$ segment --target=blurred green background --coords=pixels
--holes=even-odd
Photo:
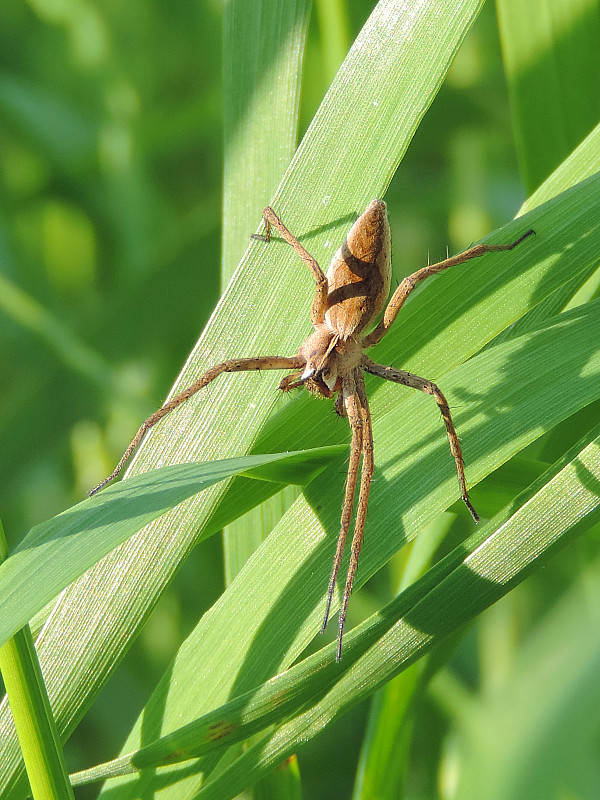
[[[219,296],[222,174],[221,1],[199,0],[94,3],[81,0],[4,0],[0,27],[2,67],[0,77],[2,215],[0,221],[0,512],[13,546],[30,527],[69,506],[110,471],[141,420],[160,405]],[[394,245],[394,267],[396,278],[464,247],[512,217],[527,194],[519,173],[494,7],[488,3],[462,46],[440,93],[422,123],[387,194]],[[417,725],[409,784],[411,797],[451,796],[452,765],[461,740],[455,720],[486,698],[467,697],[460,711],[461,682],[483,694],[502,683],[532,655],[520,652],[519,643],[530,637],[539,611],[566,590],[585,595],[598,544],[591,536],[507,597],[463,640],[450,670],[439,676]],[[146,625],[141,636],[67,746],[69,766],[75,770],[113,757],[177,646],[224,588],[220,537],[213,537],[196,549]],[[300,765],[306,798],[350,796],[368,708],[361,705],[301,753]],[[345,53],[331,50],[325,0],[313,12],[305,58],[300,118],[302,135]],[[375,609],[398,580],[402,554],[352,601],[357,618]],[[356,0],[334,5],[342,11],[340,40],[349,46],[375,3]],[[584,113],[564,143],[564,158],[590,129]],[[561,159],[526,178],[530,191]],[[462,534],[461,522],[448,515],[448,530],[453,542]],[[592,562],[579,587],[571,587],[583,564]],[[248,235],[259,220],[248,219]],[[534,630],[544,647],[544,630]],[[95,797],[93,788],[76,796]]]

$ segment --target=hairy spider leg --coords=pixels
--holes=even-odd
[[[214,366],[208,370],[187,388],[172,398],[143,422],[112,473],[89,492],[90,496],[94,495],[108,483],[118,476],[122,469],[149,429],[179,405],[210,383],[221,374],[226,373],[257,370],[297,369],[303,365],[303,360],[299,357],[264,356],[251,358],[231,359]]]
[[[315,325],[323,322],[328,305],[328,281],[326,276],[316,260],[289,230],[270,206],[263,210],[263,217],[265,225],[265,241],[269,242],[271,238],[271,227],[275,227],[284,239],[294,250],[309,268],[315,280],[315,293],[311,310],[311,322]],[[261,239],[262,237],[253,234],[252,238]]]
[[[339,614],[338,629],[338,643],[336,655],[337,662],[341,661],[343,635],[348,605],[357,568],[363,541],[371,482],[374,471],[374,449],[371,416],[362,371],[358,368],[355,372],[355,386],[362,423],[362,452],[363,458],[358,502],[353,536],[351,546],[351,554],[342,602]]]
[[[378,364],[365,356],[362,363],[363,368],[368,372],[379,377],[408,387],[417,389],[425,393],[433,396],[440,410],[445,426],[451,453],[454,459],[460,488],[461,497],[469,510],[475,522],[479,522],[479,517],[471,502],[467,491],[462,450],[460,443],[452,418],[449,406],[444,395],[436,384],[429,380],[405,371]]]
[[[379,323],[373,331],[363,339],[363,347],[368,348],[378,343],[391,327],[404,303],[417,284],[431,276],[449,268],[490,252],[512,250],[529,236],[536,233],[531,228],[515,241],[509,244],[497,245],[478,244],[459,254],[446,259],[441,262],[421,268],[403,279],[393,294]]]
[[[361,457],[363,450],[363,433],[364,421],[361,413],[359,397],[356,391],[356,384],[354,376],[349,376],[343,380],[342,396],[352,435],[350,450],[350,456],[340,523],[340,529],[328,589],[326,607],[321,632],[325,631],[328,621],[337,579],[349,528],[352,518],[355,494]]]

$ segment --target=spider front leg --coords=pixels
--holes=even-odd
[[[203,388],[223,373],[260,370],[295,369],[301,368],[305,362],[298,356],[291,357],[269,356],[262,357],[234,359],[225,361],[212,367],[187,388],[175,396],[143,422],[112,473],[89,492],[90,496],[94,495],[108,483],[117,477],[134,451],[137,447],[148,430],[165,416],[190,397]]]
[[[251,238],[269,242],[271,238],[271,227],[275,227],[284,239],[295,251],[310,269],[315,280],[315,292],[311,312],[311,322],[315,325],[323,322],[327,308],[328,288],[328,281],[317,261],[303,246],[299,241],[289,230],[270,206],[263,209],[263,217],[265,224],[265,237],[253,234]]]
[[[451,452],[454,457],[459,484],[461,497],[469,510],[475,522],[479,522],[479,517],[470,500],[467,490],[462,450],[447,401],[445,397],[437,385],[431,381],[405,371],[378,364],[365,356],[362,363],[363,368],[368,372],[382,378],[408,387],[417,389],[434,397],[442,415],[446,430]]]

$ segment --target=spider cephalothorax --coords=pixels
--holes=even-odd
[[[272,227],[276,228],[286,242],[291,245],[313,273],[316,284],[311,316],[314,330],[300,347],[295,357],[263,356],[228,360],[212,367],[185,390],[170,400],[143,423],[112,474],[91,491],[92,495],[118,475],[127,460],[148,430],[163,417],[222,373],[264,369],[289,369],[293,371],[282,379],[279,387],[284,391],[305,386],[311,391],[330,399],[334,398],[337,413],[348,418],[352,433],[349,464],[336,551],[328,591],[322,630],[327,624],[344,547],[352,518],[357,484],[359,491],[350,561],[340,610],[337,658],[341,658],[343,633],[347,607],[362,545],[369,494],[374,467],[372,425],[363,372],[422,391],[433,396],[441,412],[457,472],[461,496],[476,522],[478,518],[468,496],[461,448],[446,399],[435,383],[410,373],[378,364],[366,356],[366,350],[379,342],[393,323],[401,307],[417,283],[452,266],[492,251],[512,249],[533,232],[529,230],[513,243],[505,245],[477,245],[458,255],[421,269],[405,278],[395,291],[386,307],[391,278],[391,254],[390,233],[385,203],[375,198],[355,222],[342,245],[334,256],[326,274],[270,207],[263,211],[266,237],[254,237],[269,242]],[[383,311],[383,316],[373,330],[366,332]]]

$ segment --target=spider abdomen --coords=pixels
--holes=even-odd
[[[391,247],[390,232],[385,202],[378,200],[373,200],[351,228],[346,239],[334,256],[327,271],[328,289],[328,307],[324,315],[328,326],[343,339],[362,332],[382,311],[389,293],[391,278]]]

